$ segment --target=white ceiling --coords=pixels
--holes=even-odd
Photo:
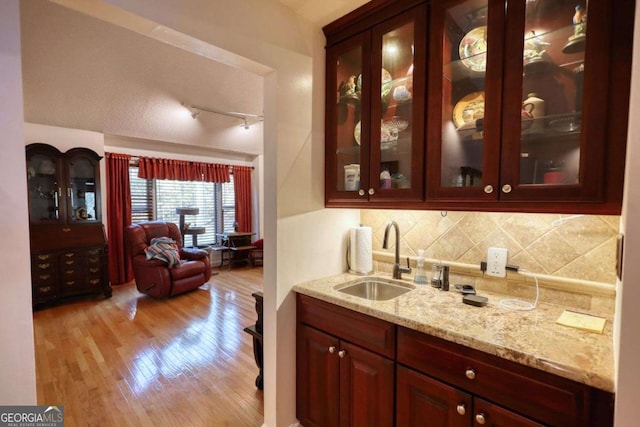
[[[305,19],[321,27],[346,14],[369,1],[370,0],[278,0],[279,2],[288,7]]]
[[[106,22],[55,3],[63,3],[72,8],[87,3],[64,0],[22,0],[21,9],[24,109],[26,122],[95,131],[111,135],[177,144],[226,152],[247,153],[250,157],[262,153],[262,128],[261,123],[246,131],[239,120],[209,113],[201,113],[197,120],[191,118],[181,102],[215,110],[263,114],[263,82],[258,68],[235,63],[228,65],[209,59],[216,56],[216,47],[146,21],[141,23],[154,31],[139,31],[140,26],[132,28],[130,16],[126,22],[113,12],[101,16]],[[368,0],[277,0],[317,26],[322,26],[366,2]],[[255,73],[238,69],[243,65]]]

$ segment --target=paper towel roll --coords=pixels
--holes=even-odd
[[[354,227],[350,229],[350,257],[349,261],[351,273],[362,274],[369,274],[373,272],[372,247],[372,231],[371,227],[359,226],[361,227]]]

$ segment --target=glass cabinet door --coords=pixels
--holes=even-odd
[[[391,17],[374,26],[327,48],[326,175],[326,198],[331,203],[354,202],[358,204],[375,200],[392,201],[422,201],[424,197],[424,121],[427,12],[424,4]]]
[[[327,54],[327,91],[327,141],[335,152],[327,155],[327,173],[335,173],[333,179],[328,178],[328,191],[334,194],[340,194],[339,198],[349,198],[358,197],[358,191],[367,185],[366,181],[367,165],[363,161],[368,154],[367,148],[369,137],[369,116],[368,112],[369,90],[365,89],[369,83],[368,65],[363,62],[364,54],[369,52],[369,38],[362,36],[347,41],[331,48]]]
[[[498,182],[500,111],[501,101],[504,6],[502,2],[486,0],[446,1],[434,7],[431,32],[433,36],[430,46],[431,70],[430,83],[428,91],[430,97],[437,100],[429,112],[428,138],[430,146],[428,162],[428,198],[456,197],[460,198],[497,199],[494,189]]]
[[[441,186],[446,187],[480,186],[482,182],[484,133],[485,88],[488,44],[487,39],[489,31],[487,27],[487,1],[477,2],[470,1],[450,9],[445,20],[449,30],[444,33],[443,67],[442,71],[443,87],[443,94],[446,98],[442,106],[442,123]]]
[[[586,46],[594,46],[587,32],[587,17],[591,13],[585,0],[562,0],[529,2],[521,0],[510,5],[509,19],[514,18],[509,31],[523,33],[522,45],[512,43],[507,47],[522,52],[522,57],[513,65],[515,81],[520,83],[519,88],[513,87],[513,92],[505,94],[505,122],[512,125],[502,127],[506,149],[503,158],[503,183],[508,186],[502,197],[506,199],[531,198],[535,192],[552,190],[569,198],[581,191],[578,184],[585,184],[582,179],[585,175],[582,167],[587,147],[582,144],[586,118],[583,103],[585,68],[591,66],[586,56]],[[597,102],[599,92],[594,92],[591,101]]]
[[[59,157],[57,155],[44,152],[30,152],[27,157],[27,170],[29,206],[29,217],[31,222],[42,222],[57,221],[61,220],[60,203],[60,185],[59,181],[60,171]]]
[[[93,159],[86,155],[74,153],[69,157],[68,166],[67,200],[69,208],[69,220],[74,221],[94,221],[98,219],[99,207],[98,209],[99,198],[96,180],[97,174],[97,162]]]
[[[424,79],[415,76],[424,76],[425,52],[426,8],[421,6],[373,28],[372,36],[373,66],[372,70],[371,111],[371,171],[370,182],[374,191],[372,198],[387,197],[392,194],[405,200],[413,196],[417,199],[421,199],[424,179],[423,175],[424,131],[423,121]]]

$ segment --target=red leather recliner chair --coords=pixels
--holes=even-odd
[[[137,288],[141,292],[157,298],[172,296],[195,289],[208,281],[211,276],[210,260],[206,251],[199,249],[181,248],[181,234],[176,224],[160,221],[151,221],[143,223],[133,224],[125,228],[125,236],[128,254],[132,261],[134,276]],[[145,250],[150,244],[151,238],[168,237],[175,241],[179,249],[180,264],[173,268],[169,268],[166,262],[156,259],[147,260]]]

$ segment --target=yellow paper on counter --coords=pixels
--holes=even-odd
[[[572,327],[602,334],[606,321],[606,319],[586,314],[565,310],[557,320],[556,323],[571,327]]]

